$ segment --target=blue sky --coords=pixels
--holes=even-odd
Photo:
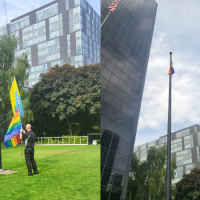
[[[169,64],[169,52],[172,52],[173,65],[175,70],[172,80],[172,132],[200,123],[200,94],[199,90],[200,86],[200,58],[199,54],[200,46],[200,31],[199,27],[200,9],[200,2],[196,1],[182,0],[183,1],[161,0],[157,0],[158,6],[153,38],[152,43],[147,73],[138,127],[135,145],[136,146],[158,139],[159,137],[167,134],[168,100],[168,92],[169,78],[168,74]]]
[[[40,7],[51,2],[54,2],[51,0],[27,0],[29,1],[21,0],[6,0],[7,10],[8,22],[13,19],[24,14]],[[6,24],[6,20],[5,16],[4,7],[3,1],[0,1],[0,27]],[[87,0],[89,4],[93,7],[98,14],[100,14],[100,0]]]

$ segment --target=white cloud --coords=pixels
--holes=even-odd
[[[200,2],[192,3],[188,1],[174,2],[169,2],[158,0],[158,8],[151,50],[146,79],[137,133],[135,145],[136,146],[155,140],[162,136],[167,134],[168,106],[169,82],[169,77],[168,73],[169,65],[169,51],[173,52],[172,56],[175,73],[172,77],[172,132],[185,128],[192,125],[200,123],[200,95],[199,91],[200,85],[200,73],[199,46],[200,28],[196,25],[200,16],[200,13],[197,8]]]

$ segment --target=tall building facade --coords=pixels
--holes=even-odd
[[[157,3],[153,0],[120,0],[114,12],[112,12],[101,29],[101,85],[102,89],[101,100],[101,200],[112,200],[125,199],[129,174],[133,152],[134,145],[137,127],[145,80],[151,44],[155,20],[157,8]],[[108,7],[112,4],[113,0],[101,0],[101,22],[103,22],[109,12]]]
[[[183,174],[187,174],[195,167],[200,168],[200,125],[193,125],[193,126],[180,130],[171,134],[171,159],[176,158],[176,164],[177,166],[175,178],[176,179],[172,180],[172,184],[174,184],[178,182],[182,179]],[[136,147],[134,149],[139,160],[144,162],[147,158],[147,152],[150,147],[154,147],[167,146],[167,136],[163,136],[156,140]]]
[[[28,60],[31,66],[28,70],[29,74],[29,77],[24,86],[31,87],[39,81],[39,77],[41,73],[45,73],[54,65],[70,64],[76,67],[88,64],[88,65],[100,62],[100,18],[97,13],[86,0],[57,0],[12,20],[10,24],[0,27],[0,36],[10,33],[13,34],[20,39],[15,54],[16,58],[26,52],[28,55]]]

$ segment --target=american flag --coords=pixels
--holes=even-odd
[[[110,9],[110,12],[114,12],[115,9],[119,2],[119,0],[115,0],[108,8]]]

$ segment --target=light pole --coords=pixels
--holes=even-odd
[[[1,133],[0,135],[0,172],[4,171],[3,167],[2,169],[2,165],[1,152]],[[2,100],[0,96],[0,98],[0,103]]]

